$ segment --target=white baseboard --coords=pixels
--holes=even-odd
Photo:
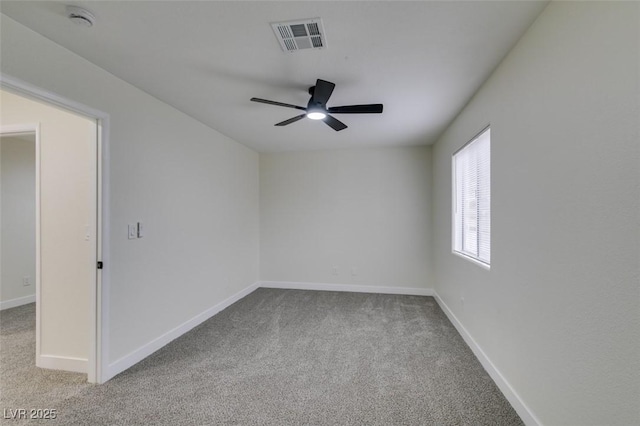
[[[83,373],[87,374],[88,364],[88,360],[80,358],[56,356],[52,355],[40,355],[36,357],[36,366],[41,368],[74,372]]]
[[[520,417],[525,424],[529,426],[538,426],[542,424],[520,397],[517,393],[488,357],[451,310],[434,290],[433,295],[440,307],[471,349],[476,357]]]
[[[0,302],[0,311],[3,310],[35,302],[36,298],[35,293],[34,295],[26,296],[12,299],[5,301]]]
[[[306,290],[331,291],[366,293],[391,294],[429,296],[433,296],[433,289],[427,288],[388,287],[376,286],[345,284],[332,284],[320,283],[298,282],[260,281],[259,287],[270,288]]]
[[[110,364],[106,373],[103,378],[105,382],[139,362],[169,343],[226,308],[249,294],[259,287],[259,283],[257,282],[190,319],[125,356]]]

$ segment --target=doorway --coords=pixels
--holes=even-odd
[[[97,286],[98,274],[96,268],[99,242],[98,213],[98,129],[97,120],[1,89],[2,111],[0,135],[13,139],[32,134],[35,140],[35,217],[36,363],[38,367],[86,373],[90,382],[97,381]]]
[[[3,310],[35,302],[36,298],[36,160],[36,141],[35,132],[26,132],[0,135],[0,309]]]

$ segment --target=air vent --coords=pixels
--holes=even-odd
[[[311,19],[274,23],[271,24],[275,34],[283,50],[290,52],[307,49],[319,49],[326,48],[326,40],[322,24],[322,20],[318,18]]]

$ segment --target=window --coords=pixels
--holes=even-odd
[[[488,127],[453,155],[453,200],[454,206],[453,248],[454,252],[479,262],[487,268],[490,264],[490,230],[491,226],[490,213],[490,129]]]

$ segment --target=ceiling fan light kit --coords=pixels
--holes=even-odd
[[[309,93],[311,96],[306,108],[300,106],[258,98],[251,98],[251,101],[306,111],[305,113],[276,124],[274,126],[285,126],[293,123],[305,117],[314,120],[322,120],[337,132],[345,129],[349,127],[329,114],[352,114],[375,113],[382,113],[383,109],[383,104],[352,105],[327,108],[326,104],[334,90],[335,84],[324,80],[318,79],[315,86],[309,87]]]
[[[326,118],[327,115],[324,112],[320,111],[308,111],[306,115],[307,117],[308,118],[314,120],[320,120]]]

